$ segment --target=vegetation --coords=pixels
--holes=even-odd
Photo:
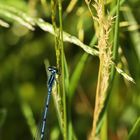
[[[139,0],[132,1],[130,0],[78,0],[63,1],[59,0],[31,0],[27,1],[9,0],[1,0],[0,5],[0,96],[0,139],[5,140],[30,140],[35,139],[39,140],[39,133],[42,116],[47,90],[46,82],[48,77],[48,73],[47,68],[49,65],[57,67],[59,71],[52,93],[53,99],[50,104],[47,119],[46,138],[52,140],[94,140],[98,139],[103,140],[138,140],[140,136],[140,98],[139,94],[140,90],[140,49],[139,16],[140,12],[139,8]]]

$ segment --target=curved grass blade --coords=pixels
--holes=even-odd
[[[129,133],[128,136],[128,140],[129,140],[134,137],[132,136],[134,135],[136,135],[134,134],[140,130],[140,116],[136,121]]]
[[[0,20],[0,26],[7,28],[11,26],[6,22],[1,19]]]
[[[0,15],[7,18],[17,22],[29,29],[33,31],[34,29],[34,28],[31,24],[27,22],[21,17],[13,13],[12,12],[5,9],[0,5]]]

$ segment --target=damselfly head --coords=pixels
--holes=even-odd
[[[50,71],[52,73],[57,73],[58,75],[58,69],[54,66],[50,66],[48,67],[48,71]]]

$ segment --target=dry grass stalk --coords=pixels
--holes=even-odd
[[[97,2],[97,0],[96,0],[94,5],[93,5],[97,13],[97,17],[93,17],[94,21],[96,19],[97,23],[98,21],[99,28],[99,32],[97,36],[98,38],[99,57],[100,62],[99,69],[98,80],[96,92],[95,109],[94,108],[93,119],[94,117],[93,125],[90,138],[88,139],[92,140],[95,140],[97,123],[98,123],[99,116],[104,105],[104,103],[106,96],[106,92],[109,85],[109,81],[110,71],[112,60],[112,46],[109,42],[109,38],[111,27],[112,27],[113,17],[109,16],[110,15],[105,16],[104,11],[104,3],[102,2]],[[85,2],[88,4],[88,8],[91,1]],[[90,11],[91,13],[91,8]],[[93,16],[93,14],[91,15]]]

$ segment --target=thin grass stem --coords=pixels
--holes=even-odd
[[[62,83],[61,87],[62,85],[62,94],[63,108],[64,123],[64,135],[63,133],[64,140],[67,140],[67,120],[66,101],[65,83],[64,79],[65,81],[64,68],[65,68],[64,63],[64,52],[63,37],[63,31],[62,16],[62,1],[60,0],[58,0],[59,17],[60,29],[60,47],[61,61],[61,74],[62,74],[61,76],[62,80],[61,85]]]

